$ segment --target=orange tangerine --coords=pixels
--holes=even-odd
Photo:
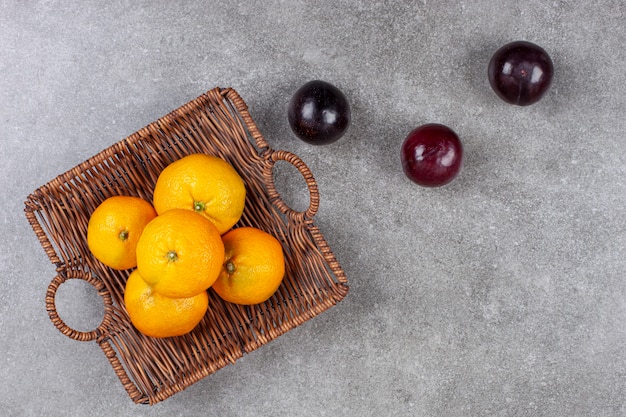
[[[183,209],[173,209],[162,213],[146,225],[137,245],[137,268],[146,282],[153,287],[155,292],[168,297],[176,298],[193,296],[209,288],[218,277],[224,260],[224,247],[219,233],[215,226],[206,218],[192,211]]]
[[[157,293],[141,276],[138,270],[134,270],[128,278],[124,294],[124,302],[131,321],[137,330],[148,336],[161,338],[184,335],[194,329],[203,318],[207,310],[209,301],[207,292],[203,291],[191,297],[181,298],[170,298]]]
[[[225,249],[225,260],[219,277],[215,282],[212,287],[219,296],[226,301],[238,304],[249,305],[262,303],[271,297],[276,291],[282,282],[285,271],[285,265],[284,256],[281,244],[275,237],[257,228],[251,227],[239,227],[232,230],[222,236]]]
[[[174,208],[179,208],[191,210],[202,215],[214,223],[220,234],[225,233],[239,220],[244,210],[246,189],[244,182],[235,169],[223,159],[215,156],[204,154],[191,154],[169,164],[160,174],[154,188],[153,203],[158,215]]]
[[[149,202],[137,197],[127,196],[113,196],[102,202],[91,215],[88,223],[87,238],[88,247],[94,256],[104,264],[114,269],[122,270],[132,268],[137,265],[136,256],[136,246],[144,228],[157,214]]]

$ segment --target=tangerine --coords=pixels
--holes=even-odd
[[[153,198],[153,203],[158,215],[174,208],[181,208],[191,210],[202,215],[214,223],[220,234],[225,233],[239,220],[244,210],[246,190],[244,182],[232,165],[218,157],[205,154],[191,154],[171,163],[160,173],[155,186]]]
[[[95,257],[104,264],[114,269],[121,270],[133,268],[137,265],[136,256],[137,243],[145,226],[158,215],[150,203],[138,197],[128,196],[113,196],[102,202],[91,215],[88,223],[87,236],[88,247]]]
[[[167,297],[177,298],[193,296],[209,288],[218,277],[224,258],[224,247],[218,230],[208,219],[192,211],[183,209],[173,209],[162,213],[146,225],[137,245],[137,268],[146,282],[153,287],[154,291]]]
[[[130,320],[137,330],[148,336],[161,338],[179,336],[188,333],[196,327],[204,316],[207,310],[209,301],[207,292],[203,291],[191,297],[179,298],[169,298],[158,293],[143,279],[138,270],[134,270],[127,279],[124,295],[124,301]]]
[[[276,291],[282,282],[285,271],[285,264],[282,246],[275,237],[266,232],[254,227],[240,227],[231,230],[221,237],[225,248],[225,259],[221,272],[212,287],[219,296],[226,301],[237,304],[250,305],[262,303],[271,297]]]

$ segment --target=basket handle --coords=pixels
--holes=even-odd
[[[271,152],[266,158],[269,163],[265,166],[264,175],[268,188],[269,198],[282,213],[288,216],[293,217],[297,220],[311,219],[317,213],[319,206],[319,193],[316,181],[307,165],[296,155],[290,152],[281,150]],[[276,162],[281,160],[289,163],[295,167],[301,174],[304,178],[309,192],[309,207],[304,211],[300,212],[294,210],[284,202],[276,188],[272,171]]]
[[[72,271],[62,275],[58,275],[53,278],[48,287],[46,294],[46,308],[51,321],[60,332],[74,340],[83,341],[88,341],[95,340],[102,332],[103,328],[109,321],[109,312],[112,306],[112,298],[102,281],[98,280],[87,273],[76,272]],[[86,332],[72,329],[60,318],[56,309],[55,299],[58,288],[69,279],[82,279],[95,287],[104,302],[105,312],[103,320],[99,326],[94,330]]]

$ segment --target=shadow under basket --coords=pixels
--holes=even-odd
[[[53,324],[65,335],[78,341],[94,341],[100,346],[134,403],[154,404],[167,398],[290,330],[331,307],[344,298],[348,291],[346,276],[313,220],[319,206],[319,196],[316,183],[309,169],[298,156],[286,151],[274,151],[265,140],[254,123],[243,100],[234,89],[214,88],[96,155],[34,191],[25,202],[26,216],[47,255],[56,268],[57,273],[50,283],[46,295],[46,307]],[[283,246],[287,272],[278,291],[265,303],[252,306],[240,306],[223,301],[209,288],[209,309],[199,325],[191,332],[183,336],[161,339],[144,336],[132,326],[123,301],[123,291],[130,271],[117,271],[104,266],[91,255],[87,245],[87,227],[90,215],[101,202],[114,195],[137,196],[152,202],[152,190],[161,171],[172,162],[192,153],[205,153],[221,157],[232,165],[244,179],[247,193],[245,211],[237,226],[255,226],[275,236]],[[55,300],[57,288],[69,279],[82,279],[94,286],[104,301],[104,319],[95,330],[86,332],[74,330],[65,324],[56,311]],[[285,161],[293,165],[306,180],[310,201],[305,211],[295,211],[284,202],[274,185],[273,168],[277,161]]]

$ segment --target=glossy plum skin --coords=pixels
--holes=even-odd
[[[538,102],[550,86],[554,71],[551,59],[544,49],[532,43],[524,41],[516,41],[503,46],[495,52],[490,61],[488,68],[488,78],[492,88],[501,99],[508,103],[522,106],[526,106]]]
[[[446,126],[439,124],[425,124],[411,131],[406,138],[401,147],[401,161],[404,172],[409,179],[419,185],[426,187],[436,187],[446,185],[454,179],[461,169],[463,156],[463,148],[460,140],[456,133]]]
[[[343,136],[350,124],[351,118],[351,111],[349,103],[345,95],[337,88],[331,84],[324,81],[314,80],[303,85],[293,94],[288,107],[288,120],[292,130],[298,138],[310,144],[317,145],[323,145],[333,143]]]

